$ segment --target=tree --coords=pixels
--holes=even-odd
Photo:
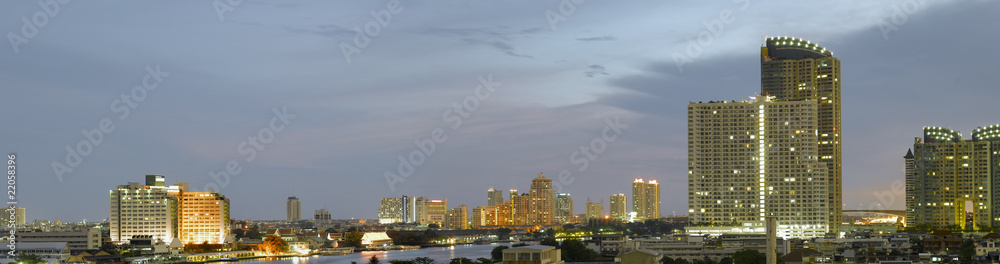
[[[558,248],[560,247],[559,242],[556,241],[555,238],[550,238],[552,237],[544,239],[540,242],[541,245],[552,246]]]
[[[380,264],[380,262],[378,258],[376,257],[378,256],[373,255],[369,260],[369,264]]]
[[[264,239],[262,243],[258,246],[258,250],[265,252],[267,254],[272,255],[283,252],[287,251],[288,244],[278,236],[269,236]]]
[[[388,262],[391,264],[415,264],[414,260],[389,260]]]
[[[481,258],[477,258],[478,263],[485,264],[490,264],[495,263],[490,259],[486,259],[488,258],[479,257]]]
[[[448,263],[451,264],[475,264],[477,263],[472,260],[467,258],[461,257],[463,258],[454,258]]]
[[[599,253],[587,248],[580,240],[574,239],[567,239],[562,242],[560,249],[562,253],[562,259],[567,262],[592,262],[599,261],[600,257]]]
[[[751,249],[746,249],[744,250],[740,250],[733,254],[732,260],[734,264],[766,264],[766,255],[755,250]]]
[[[503,250],[510,248],[506,246],[496,246],[491,252],[491,256],[494,261],[502,261],[503,255]]]
[[[971,239],[966,239],[963,244],[960,250],[960,258],[962,263],[972,263],[972,258],[976,253],[975,242]]]
[[[440,225],[439,225],[435,223],[432,223],[428,225],[429,230],[430,229],[433,229],[440,228]]]
[[[426,257],[418,257],[413,260],[414,262],[414,264],[433,264],[435,263],[434,259],[433,259]]]
[[[495,230],[497,231],[497,235],[499,240],[508,240],[512,231],[511,229],[507,228],[502,228]]]
[[[345,240],[344,240],[347,247],[356,247],[354,248],[362,247],[362,240],[363,236],[364,235],[359,232],[355,231],[353,231],[346,236]]]
[[[734,260],[730,257],[725,257],[721,259],[720,258],[719,264],[734,264],[733,261]]]
[[[19,263],[28,264],[43,264],[47,263],[47,261],[42,259],[42,258],[37,255],[33,254],[29,254],[21,253],[15,258],[15,262]]]
[[[565,224],[562,226],[564,230],[569,230],[575,228],[575,225],[573,224]]]

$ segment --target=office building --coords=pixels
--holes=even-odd
[[[468,229],[469,218],[468,215],[468,207],[464,205],[459,205],[459,206],[448,211],[446,215],[443,227],[445,228],[457,230]]]
[[[488,206],[496,206],[504,203],[503,194],[502,196],[502,191],[494,189],[495,188],[489,188],[488,191]]]
[[[331,220],[331,213],[328,211],[324,209],[319,209],[321,210],[316,210],[314,213],[314,220],[327,221]]]
[[[404,201],[403,203],[404,197],[383,197],[380,201],[380,207],[378,211],[379,224],[383,224],[404,223]]]
[[[796,101],[772,101],[773,97],[757,96],[748,101],[689,103],[688,110],[689,215],[692,227],[687,228],[689,233],[717,232],[698,227],[707,225],[729,230],[742,227],[763,227],[765,217],[777,217],[779,236],[801,238],[821,237],[828,231],[831,224],[828,210],[827,167],[818,157],[817,102],[808,100]]]
[[[628,212],[626,202],[628,197],[624,194],[619,193],[614,195],[610,196],[610,217],[614,219],[621,220],[626,220],[628,217]]]
[[[660,217],[660,188],[658,182],[652,179],[647,182],[640,178],[638,178],[633,181],[633,192],[632,190],[633,201],[632,212],[636,212],[636,218],[640,220],[651,219],[656,219]]]
[[[573,201],[569,193],[560,193],[556,195],[556,212],[555,221],[558,223],[565,223],[570,222],[573,218]]]
[[[835,231],[842,221],[841,115],[841,84],[839,80],[841,76],[840,60],[832,56],[832,52],[811,42],[791,37],[772,37],[766,39],[766,46],[761,48],[761,94],[772,96],[781,101],[816,101],[817,114],[816,127],[819,161],[826,164],[828,173],[827,182],[827,193],[823,198],[827,200],[828,215],[830,222],[835,224],[830,225],[831,231]]]
[[[603,217],[602,214],[603,209],[602,208],[602,204],[600,203],[596,203],[589,201],[586,204],[586,218],[589,219],[599,219]]]
[[[1000,165],[1000,124],[975,129],[969,139],[962,139],[962,132],[940,127],[923,127],[923,138],[915,138],[913,149],[904,157],[906,166],[906,226],[927,226],[938,227],[959,226],[963,229],[971,228],[977,230],[983,227],[1000,226]]]
[[[424,197],[404,196],[402,198],[404,203],[402,215],[404,216],[401,221],[404,223],[430,223],[429,214],[429,199]]]
[[[554,189],[552,187],[552,180],[539,173],[536,178],[532,180],[531,186],[529,193],[530,205],[529,203],[530,219],[529,224],[540,225],[548,225],[555,224],[556,204],[556,198]]]
[[[146,175],[145,185],[135,182],[118,186],[116,190],[110,190],[110,239],[116,243],[128,243],[135,235],[155,241],[161,240],[167,243],[179,238],[183,244],[196,243],[204,243],[217,244],[224,243],[230,229],[229,200],[224,196],[213,191],[201,192],[189,192],[187,183],[179,183],[166,187],[164,175]]]
[[[431,200],[427,201],[427,220],[420,223],[432,223],[442,225],[445,220],[446,215],[447,211],[447,198],[442,200]]]
[[[293,196],[288,198],[286,205],[286,217],[287,221],[292,222],[301,220],[301,205],[299,199]]]

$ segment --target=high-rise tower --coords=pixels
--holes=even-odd
[[[841,119],[841,78],[840,60],[832,56],[832,52],[811,42],[791,37],[772,37],[766,39],[766,46],[761,48],[761,94],[775,96],[778,101],[813,101],[817,103],[818,118],[817,122],[818,148],[819,162],[826,162],[828,174],[826,199],[831,231],[835,233],[842,220]]]
[[[721,229],[731,230],[731,226],[763,226],[766,217],[776,217],[782,237],[810,238],[823,236],[829,229],[829,211],[827,207],[827,166],[817,158],[817,120],[816,101],[771,101],[769,96],[756,96],[753,101],[733,102],[724,101],[701,103],[690,103],[688,107],[689,218],[692,223],[718,225],[726,225]]]
[[[635,179],[633,183],[633,193],[632,191],[633,201],[632,212],[636,212],[636,219],[655,219],[660,217],[660,189],[657,181],[651,179],[647,182],[642,179]]]
[[[610,217],[619,220],[623,220],[628,218],[628,212],[626,204],[627,196],[621,193],[610,196]]]
[[[533,179],[529,193],[530,204],[529,207],[529,214],[530,224],[541,225],[549,225],[555,223],[555,192],[552,186],[552,180],[539,173],[537,177]]]
[[[502,191],[494,189],[495,188],[489,188],[488,191],[488,206],[496,206],[504,203],[504,200]]]
[[[1000,124],[974,129],[971,139],[962,139],[962,134],[958,131],[937,127],[925,127],[923,140],[916,138],[912,151],[905,156],[907,189],[906,194],[906,226],[928,225],[936,227],[955,226],[974,229],[1000,225],[1000,156]],[[971,219],[967,217],[966,213],[971,213]]]
[[[286,217],[287,221],[292,222],[301,220],[301,207],[299,199],[293,196],[288,198],[286,205]]]

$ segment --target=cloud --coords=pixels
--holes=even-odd
[[[590,65],[586,68],[589,70],[585,72],[585,75],[592,78],[598,75],[611,75],[605,71],[605,67],[604,67],[600,65]]]
[[[613,41],[617,40],[617,38],[613,36],[600,36],[598,37],[594,37],[578,38],[575,40],[582,41]]]

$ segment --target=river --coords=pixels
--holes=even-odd
[[[334,256],[320,256],[287,258],[275,260],[267,260],[259,259],[231,262],[218,262],[220,263],[253,264],[350,264],[352,260],[360,264],[366,264],[373,255],[378,257],[381,263],[388,263],[388,260],[410,260],[419,257],[428,257],[433,259],[438,263],[445,264],[449,263],[452,258],[460,258],[462,257],[474,260],[481,257],[487,258],[491,258],[491,251],[497,246],[503,245],[509,247],[510,243],[496,243],[484,245],[459,245],[448,247],[439,247],[423,248],[414,250],[368,251],[346,255]]]

